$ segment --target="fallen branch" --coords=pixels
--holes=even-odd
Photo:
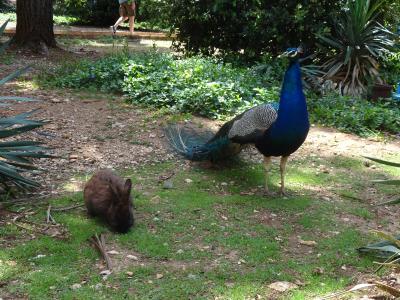
[[[399,266],[398,262],[400,261],[400,257],[398,258],[394,258],[399,255],[396,253],[393,255],[388,259],[384,262],[383,263],[379,262],[373,262],[374,264],[378,264],[380,267],[373,273],[375,273],[380,270],[383,266],[394,266],[398,267]]]
[[[45,195],[36,197],[35,196],[31,197],[16,199],[15,200],[3,201],[2,204],[7,205],[14,205],[18,206],[23,205],[28,203],[33,205],[38,203],[39,202],[43,202],[48,201],[51,197],[51,195]]]
[[[64,211],[71,210],[77,208],[82,207],[86,204],[80,204],[76,205],[67,207],[60,207],[52,208],[53,211]]]
[[[349,199],[358,201],[359,202],[365,202],[365,200],[354,196],[347,195],[343,193],[340,193],[339,196],[341,196],[341,197]]]
[[[54,224],[58,224],[57,223],[53,217],[52,218],[51,211],[51,205],[49,204],[47,211],[46,223],[50,223],[50,222]]]
[[[158,183],[161,183],[171,178],[175,175],[175,172],[173,172],[167,175],[163,175],[159,176],[158,181]]]
[[[102,256],[106,263],[107,269],[111,271],[112,270],[112,266],[110,257],[108,255],[105,246],[104,234],[100,234],[100,239],[99,236],[96,234],[94,234],[91,238],[92,243],[93,243],[98,250]]]
[[[32,228],[26,227],[22,225],[17,223],[18,222],[14,222],[13,224],[18,227],[26,230],[38,233],[45,235],[46,235],[45,233],[39,230]]]
[[[24,219],[25,220],[21,220],[20,223],[30,224],[33,225],[41,227],[45,225],[43,224],[32,221]],[[47,225],[46,227],[48,227]]]

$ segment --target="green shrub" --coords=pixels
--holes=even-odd
[[[130,57],[122,55],[112,56],[94,62],[84,61],[76,65],[61,68],[56,76],[47,80],[60,87],[81,88],[94,88],[110,92],[125,92],[130,102],[159,108],[168,107],[178,112],[189,112],[213,118],[219,118],[225,115],[230,115],[249,107],[268,101],[277,101],[279,87],[271,76],[273,70],[267,69],[236,67],[211,58],[197,57],[182,59],[175,59],[169,54],[136,54]]]
[[[234,115],[248,108],[264,102],[277,101],[285,67],[281,60],[275,60],[265,55],[263,62],[252,67],[236,66],[230,63],[224,63],[220,60],[198,56],[176,59],[172,55],[151,53],[128,56],[124,54],[110,56],[94,61],[83,61],[70,65],[61,67],[53,76],[45,78],[46,82],[64,88],[90,88],[106,92],[123,93],[127,96],[129,102],[137,104],[160,108],[167,108],[171,111],[192,113],[213,118],[221,118]],[[364,135],[379,131],[384,131],[396,134],[400,131],[400,106],[393,102],[370,102],[357,98],[342,97],[335,94],[330,94],[326,96],[317,96],[308,92],[308,103],[311,121],[323,125],[335,127],[343,131]]]
[[[370,102],[360,98],[343,97],[333,93],[322,97],[311,95],[308,98],[308,105],[310,113],[310,117],[311,121],[322,125],[334,127],[342,131],[367,136],[373,132],[383,131],[395,134],[400,133],[400,106],[396,103],[392,101]]]
[[[178,31],[178,45],[189,51],[204,53],[213,53],[217,48],[219,53],[232,51],[237,52],[242,50],[244,56],[257,59],[260,54],[267,52],[277,54],[289,47],[298,46],[300,42],[304,43],[308,49],[314,49],[316,40],[315,34],[328,31],[327,22],[338,14],[342,5],[346,1],[340,0],[321,0],[317,1],[303,0],[298,1],[292,0],[238,0],[234,1],[224,0],[209,0],[205,1],[185,0],[169,0],[171,13],[169,15],[171,26]]]
[[[15,3],[14,6],[11,2],[3,0],[0,0],[0,12],[12,12],[14,11],[15,13]]]
[[[79,19],[78,23],[82,24],[99,25],[107,25],[109,26],[114,23],[119,16],[118,9],[119,5],[117,0],[56,0],[54,10],[55,14],[64,15],[75,17]]]
[[[74,17],[73,21],[77,24],[101,26],[109,26],[115,23],[115,22],[119,16],[119,5],[117,0],[55,0],[55,14]],[[167,16],[171,7],[168,6],[169,1],[157,0],[136,0],[137,5],[136,10],[138,18],[137,19],[141,22],[136,24],[135,29],[141,29],[144,27],[147,29],[157,30],[169,28],[169,25]]]
[[[382,74],[382,78],[389,84],[393,85],[397,85],[400,81],[400,49],[399,51],[388,55],[384,58],[381,68],[380,73]]]
[[[278,96],[276,88],[267,88],[266,83],[267,79],[252,69],[240,68],[211,59],[202,57],[194,57],[176,61],[169,56],[162,56],[158,59],[145,62],[129,61],[125,68],[124,90],[132,102],[160,107],[171,107],[174,111],[189,112],[209,117],[216,118],[237,113],[239,111],[267,101],[276,100]]]
[[[56,73],[50,76],[47,75],[46,82],[49,84],[64,88],[93,88],[105,92],[121,93],[123,84],[124,74],[123,66],[128,62],[128,57],[124,55],[117,55],[113,56],[109,56],[103,59],[98,60],[94,62],[90,60],[82,60],[76,63],[68,64],[64,65],[56,71]]]
[[[142,25],[142,23],[148,24],[145,28],[152,28],[156,30],[159,29],[166,29],[170,28],[169,16],[171,8],[173,14],[173,7],[170,6],[170,2],[165,0],[137,0],[137,9],[138,19]]]

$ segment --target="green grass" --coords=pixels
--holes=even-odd
[[[335,169],[336,174],[317,174],[310,168],[312,158],[296,159],[289,165],[287,178],[288,188],[293,195],[287,199],[278,197],[268,198],[256,194],[244,196],[240,195],[240,191],[247,191],[263,184],[263,173],[261,165],[244,163],[240,161],[216,170],[195,167],[188,170],[173,162],[144,166],[140,169],[125,171],[123,175],[131,177],[135,186],[145,187],[134,191],[136,226],[126,235],[111,234],[101,222],[87,218],[83,210],[53,213],[54,218],[68,230],[69,234],[65,240],[38,235],[33,239],[29,239],[29,234],[9,223],[0,229],[0,240],[8,240],[9,246],[0,249],[0,282],[8,283],[4,288],[8,294],[16,296],[28,295],[32,299],[90,299],[94,298],[133,299],[208,299],[216,297],[223,299],[245,299],[257,294],[268,295],[268,284],[277,280],[300,281],[306,285],[294,291],[282,295],[282,299],[306,299],[338,290],[352,283],[352,273],[343,271],[342,267],[359,272],[370,272],[374,267],[369,259],[358,256],[354,249],[369,242],[369,234],[339,220],[344,212],[365,221],[374,217],[368,205],[344,197],[339,201],[325,201],[313,192],[313,188],[326,188],[340,195],[344,183],[354,185],[351,194],[358,196],[369,184],[369,180],[384,173],[379,169],[373,170],[362,167],[362,159],[336,157],[323,163]],[[108,247],[114,248],[121,253],[112,258],[117,270],[104,281],[99,273],[101,269],[96,266],[100,261],[98,253],[90,246],[88,239],[91,235],[103,231],[107,233],[106,239]],[[52,200],[52,206],[63,206],[82,202],[82,192]],[[158,176],[175,170],[176,174],[172,179],[174,189],[163,189],[162,184],[156,184]],[[34,209],[37,213],[29,218],[36,222],[43,222],[46,210],[45,206]],[[275,165],[272,172],[271,185],[277,191],[279,174]],[[317,245],[313,247],[299,245],[299,239],[316,241]],[[139,257],[139,262],[130,262],[123,258],[128,254],[133,254]],[[314,273],[315,268],[323,268],[323,274]],[[379,195],[385,195],[388,191],[378,190]],[[82,285],[77,289],[70,288],[77,283]],[[184,181],[188,178],[192,179],[191,184]],[[126,272],[133,272],[130,279]],[[157,279],[157,274],[163,274],[162,278]]]

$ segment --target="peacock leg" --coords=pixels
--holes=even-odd
[[[285,191],[284,182],[285,171],[288,158],[290,157],[288,156],[282,156],[281,158],[280,165],[281,183],[280,194],[282,195],[286,195]]]
[[[270,195],[269,188],[268,189],[269,174],[268,174],[270,169],[271,161],[271,157],[269,156],[264,156],[264,163],[265,177],[265,181],[264,194],[266,195]]]

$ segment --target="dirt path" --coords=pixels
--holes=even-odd
[[[111,36],[111,32],[109,28],[100,27],[84,26],[54,26],[54,32],[55,36],[81,37],[86,38],[93,38],[105,36]],[[166,41],[170,41],[175,35],[170,36],[165,32],[140,31],[136,31],[132,37],[128,30],[118,30],[115,36],[122,37],[130,37],[134,39],[162,40]],[[5,34],[10,35],[14,35],[16,31],[16,23],[9,22],[5,30]]]
[[[109,100],[88,96],[82,100],[82,95],[72,92],[61,95],[54,92],[38,91],[37,98],[43,100],[30,105],[30,109],[40,108],[36,116],[51,121],[33,135],[34,139],[42,140],[53,149],[55,154],[61,159],[42,160],[38,163],[47,171],[43,179],[42,175],[35,176],[53,193],[60,192],[58,184],[77,174],[90,174],[98,168],[129,169],[143,164],[154,163],[167,160],[174,157],[166,143],[162,129],[165,125],[165,121],[154,113],[125,104],[122,99]],[[387,142],[381,142],[342,133],[332,129],[312,127],[306,142],[294,157],[311,156],[317,156],[321,158],[339,155],[358,158],[362,156],[386,157],[400,152],[400,142],[396,140]],[[5,114],[10,115],[26,110],[27,104],[17,104],[2,109]],[[208,127],[217,128],[222,123],[198,118],[193,118],[194,123],[201,123]],[[261,156],[255,150],[250,148],[243,155],[249,155],[261,161]]]

